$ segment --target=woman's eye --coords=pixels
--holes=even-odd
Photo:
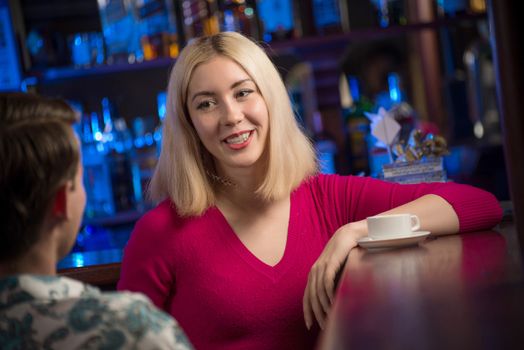
[[[199,110],[203,110],[211,108],[212,104],[212,101],[203,101],[197,104],[197,109]]]
[[[237,97],[242,98],[242,97],[246,97],[247,96],[253,92],[253,90],[247,89],[243,90],[242,90],[237,93]]]

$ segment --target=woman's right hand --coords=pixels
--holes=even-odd
[[[367,225],[365,220],[348,224],[339,228],[328,242],[322,253],[312,267],[308,277],[308,282],[304,293],[303,304],[304,317],[307,328],[310,329],[315,318],[321,329],[324,329],[325,320],[333,299],[335,284],[335,276],[337,272],[344,263],[351,249],[355,247],[358,239],[367,235]]]

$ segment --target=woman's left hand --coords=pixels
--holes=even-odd
[[[357,240],[367,234],[367,226],[365,220],[348,224],[343,226],[338,229],[329,241],[321,254],[312,267],[308,277],[308,282],[304,293],[303,304],[304,317],[307,328],[310,329],[315,318],[322,330],[325,324],[326,316],[329,310],[333,299],[335,284],[335,276],[338,270],[343,264],[351,249],[357,245]]]

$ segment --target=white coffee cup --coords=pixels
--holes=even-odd
[[[410,214],[393,214],[389,215],[380,215],[369,217],[367,218],[368,236],[374,239],[390,238],[397,236],[407,236],[411,235],[420,228],[420,221],[417,215]]]

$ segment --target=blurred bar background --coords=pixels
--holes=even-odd
[[[365,113],[377,113],[380,107],[390,110],[401,127],[400,140],[408,144],[412,130],[420,130],[423,134],[440,135],[447,141],[449,153],[442,158],[445,179],[474,185],[492,192],[501,200],[511,199],[505,160],[503,129],[497,63],[494,58],[494,21],[487,20],[499,5],[480,0],[120,0],[0,0],[0,91],[31,91],[67,99],[83,116],[76,129],[82,141],[88,201],[83,225],[73,252],[61,263],[62,267],[82,266],[104,262],[118,262],[135,221],[153,204],[144,196],[161,146],[161,125],[165,112],[165,93],[169,72],[181,49],[195,37],[225,31],[238,31],[254,39],[264,47],[282,74],[299,121],[314,142],[325,173],[382,176],[382,166],[388,161],[387,150],[370,134],[370,121]]]

